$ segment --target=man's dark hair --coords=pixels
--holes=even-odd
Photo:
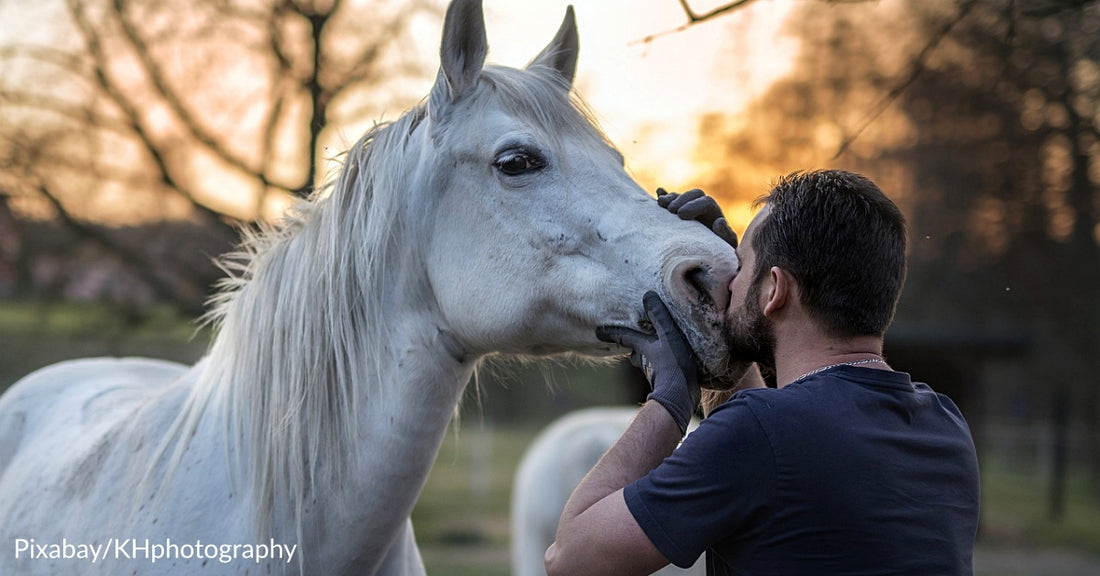
[[[797,282],[803,303],[809,313],[833,336],[883,335],[891,322],[906,274],[906,229],[904,217],[896,205],[870,180],[858,174],[842,171],[827,170],[810,172],[796,172],[782,178],[757,204],[769,204],[771,214],[759,223],[751,240],[755,255],[755,278],[758,282],[775,265],[787,270]]]

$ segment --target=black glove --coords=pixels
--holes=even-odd
[[[655,292],[651,291],[645,294],[643,302],[646,313],[657,334],[651,334],[623,327],[600,327],[595,331],[598,339],[634,349],[629,359],[633,365],[642,369],[653,390],[647,398],[657,401],[671,414],[683,436],[700,398],[700,389],[697,377],[697,368],[691,348],[663,302]]]
[[[680,193],[670,193],[661,188],[656,191],[658,204],[685,220],[695,220],[705,225],[721,238],[733,247],[737,248],[738,240],[736,234],[729,226],[720,207],[714,199],[708,196],[701,190],[695,189]]]

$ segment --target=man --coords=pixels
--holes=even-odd
[[[731,301],[724,333],[732,354],[773,372],[777,388],[744,389],[713,411],[673,454],[699,396],[691,350],[658,296],[648,293],[644,305],[657,332],[656,336],[624,329],[601,330],[601,338],[635,349],[631,359],[645,369],[654,390],[630,427],[580,484],[563,511],[555,542],[546,552],[548,574],[647,574],[669,563],[690,566],[705,550],[709,574],[882,574],[949,575],[972,574],[971,558],[978,517],[978,468],[972,439],[963,417],[949,399],[891,369],[882,355],[883,335],[891,321],[905,276],[905,225],[900,211],[872,182],[858,175],[837,170],[794,174],[781,180],[764,199],[737,250],[742,269],[730,284]],[[720,229],[713,200],[695,192],[659,198],[670,210]]]

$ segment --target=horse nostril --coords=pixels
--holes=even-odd
[[[705,311],[716,312],[725,310],[729,303],[729,283],[733,276],[733,269],[723,261],[700,258],[684,258],[665,269],[665,284],[671,297],[699,312]]]
[[[713,278],[711,272],[710,267],[702,265],[697,265],[686,270],[683,275],[683,279],[686,285],[693,289],[702,300],[713,302],[711,295],[711,290],[713,287]]]
[[[709,267],[698,266],[689,270],[686,276],[687,281],[695,288],[701,292],[705,292],[709,293],[709,281],[711,277]]]

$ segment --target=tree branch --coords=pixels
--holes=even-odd
[[[239,3],[231,2],[224,0],[191,0],[197,5],[205,5],[217,13],[225,17],[234,18],[244,20],[260,20],[266,18],[267,12],[256,9],[252,9]],[[277,2],[275,8],[287,2],[287,0],[283,0]]]
[[[833,157],[835,159],[842,155],[885,110],[902,95],[907,88],[912,85],[925,70],[929,56],[955,26],[962,22],[978,0],[968,0],[960,6],[959,11],[953,19],[946,23],[933,35],[914,60],[909,73],[895,86],[887,94],[873,109],[858,128],[851,134],[844,138]]]
[[[757,0],[736,0],[714,8],[702,14],[694,12],[687,0],[678,0],[688,21],[678,27],[646,36],[639,40],[629,43],[633,45],[650,43],[660,37],[682,32],[694,26],[714,19],[723,15],[745,7]],[[827,3],[846,4],[853,3],[873,2],[879,0],[819,0]]]
[[[91,71],[83,59],[71,53],[47,46],[35,45],[9,45],[0,47],[0,59],[5,60],[19,58],[26,58],[55,66],[72,73],[82,78]]]
[[[100,114],[90,109],[82,109],[70,102],[46,95],[20,91],[0,90],[0,101],[14,106],[47,112],[66,118],[80,122],[92,128],[100,129],[122,135],[129,134],[128,130],[119,125],[119,119]]]
[[[270,168],[274,159],[276,135],[286,97],[283,77],[280,75],[280,80],[274,84],[271,93],[272,107],[264,126],[261,141],[261,164],[264,171]],[[256,198],[255,208],[257,216],[261,216],[270,189],[264,188],[259,193]]]
[[[203,290],[193,285],[182,287],[177,286],[186,282],[181,278],[176,279],[177,284],[167,281],[154,271],[157,267],[155,262],[151,262],[139,251],[117,241],[97,227],[85,224],[72,216],[57,197],[45,183],[39,182],[34,185],[36,191],[53,207],[62,223],[67,227],[82,236],[93,241],[118,256],[129,269],[143,278],[158,296],[163,300],[174,303],[179,310],[185,314],[194,315],[202,312],[202,298]]]
[[[132,45],[145,74],[149,79],[158,95],[168,106],[181,122],[190,136],[220,159],[232,167],[259,180],[263,188],[274,187],[289,191],[291,187],[271,181],[265,173],[263,167],[252,167],[243,159],[235,155],[208,132],[180,99],[174,89],[170,87],[158,63],[154,61],[151,50],[127,16],[127,4],[122,0],[114,0],[113,4],[117,15],[119,25],[127,41]]]
[[[1066,11],[1079,11],[1091,4],[1095,3],[1099,0],[1050,0],[1045,6],[1031,7],[1023,11],[1023,15],[1035,18],[1044,18],[1056,15]]]
[[[737,0],[713,9],[703,14],[696,14],[692,9],[686,0],[679,0],[681,6],[684,11],[688,21],[684,24],[672,29],[659,32],[646,36],[639,40],[630,43],[631,45],[652,43],[657,38],[677,33],[682,32],[694,26],[715,18],[721,15],[746,6],[757,0]]]
[[[308,169],[306,177],[302,184],[291,192],[297,196],[306,198],[314,189],[317,184],[318,164],[318,154],[320,135],[327,122],[328,105],[333,94],[325,89],[321,79],[327,60],[323,41],[326,28],[338,3],[326,10],[320,10],[313,6],[306,6],[293,2],[289,10],[304,19],[308,26],[310,38],[310,43],[313,48],[311,66],[307,76],[302,80],[303,87],[308,94],[310,102],[310,112],[308,129]]]
[[[701,15],[694,13],[687,0],[680,0],[680,4],[688,18],[690,24],[694,24],[708,20],[730,11],[740,8],[754,1],[755,0],[738,0],[715,8]]]
[[[223,222],[223,215],[203,205],[174,175],[163,152],[143,124],[137,108],[114,83],[107,73],[106,66],[108,59],[98,36],[83,12],[78,0],[67,0],[68,8],[83,36],[89,52],[92,56],[94,76],[98,86],[124,115],[126,125],[141,142],[144,148],[151,158],[163,183],[186,199],[198,213],[211,222]]]
[[[279,28],[280,19],[284,16],[286,8],[286,4],[277,4],[266,18],[268,38],[268,47],[275,58],[280,72],[280,78],[293,69],[293,65],[290,58],[284,49]]]

